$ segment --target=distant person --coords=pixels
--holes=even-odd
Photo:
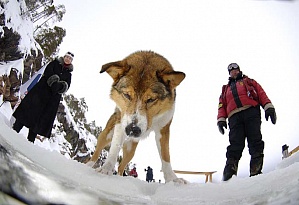
[[[16,120],[13,126],[14,130],[19,133],[23,126],[29,127],[29,132],[27,138],[30,142],[34,143],[37,134],[41,135],[48,138],[51,136],[51,132],[58,108],[62,95],[69,89],[71,82],[73,67],[72,63],[74,56],[74,54],[68,51],[64,56],[54,60],[47,65],[43,74],[43,75],[39,81],[28,93],[24,98],[16,109],[13,115]]]
[[[138,176],[138,174],[136,170],[136,167],[135,167],[129,172],[129,176],[134,176],[132,177],[137,178]]]
[[[262,140],[261,127],[261,116],[260,105],[265,111],[265,115],[266,121],[270,117],[272,123],[276,124],[276,114],[275,109],[262,87],[255,80],[251,79],[244,75],[236,63],[233,63],[228,66],[228,71],[230,76],[228,84],[223,86],[221,95],[219,99],[217,122],[218,128],[221,134],[224,134],[224,128],[227,128],[227,124],[226,120],[228,117],[229,129],[229,140],[230,144],[227,148],[226,156],[227,160],[223,173],[223,181],[229,180],[233,175],[237,175],[238,164],[245,146],[245,139],[247,138],[249,153],[251,155],[250,166],[250,176],[254,176],[262,173],[264,153],[264,141]]]
[[[282,155],[283,155],[282,159],[286,158],[290,155],[289,154],[288,150],[289,146],[285,144],[285,145],[282,146]]]
[[[148,182],[152,182],[153,180],[153,170],[149,165],[146,170],[145,168],[146,173],[147,171],[146,176],[146,181]]]

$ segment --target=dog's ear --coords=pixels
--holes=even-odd
[[[174,71],[169,73],[164,73],[160,76],[165,84],[170,86],[171,88],[175,88],[183,81],[185,77],[185,73],[181,72]]]
[[[102,73],[106,71],[113,79],[115,81],[119,80],[129,69],[129,65],[128,67],[123,61],[117,61],[115,62],[111,62],[104,65],[103,65],[101,70],[100,73]]]

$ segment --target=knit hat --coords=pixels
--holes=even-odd
[[[240,69],[240,68],[238,64],[236,63],[232,63],[228,65],[228,69],[227,67],[229,74],[230,72],[230,71],[238,69],[239,71]]]
[[[68,51],[64,56],[68,56],[72,58],[73,59],[74,58],[74,54],[73,53]]]

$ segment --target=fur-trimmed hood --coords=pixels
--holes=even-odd
[[[69,64],[69,65],[64,64],[64,58],[62,57],[60,57],[56,60],[59,61],[60,64],[65,68],[69,70],[69,72],[72,72],[74,67],[73,64]]]

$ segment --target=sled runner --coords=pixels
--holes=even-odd
[[[203,172],[188,171],[174,170],[172,170],[176,173],[181,174],[191,174],[204,175],[206,176],[205,183],[209,182],[207,181],[212,182],[212,174],[216,173],[218,171]]]

